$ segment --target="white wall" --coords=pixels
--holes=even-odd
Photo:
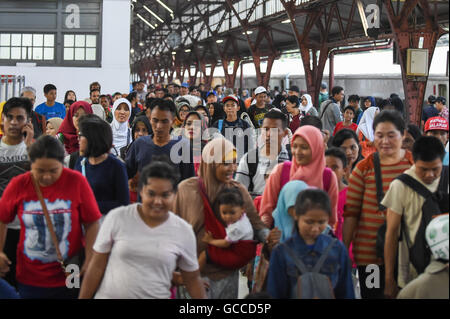
[[[124,93],[129,92],[129,80],[130,70],[129,63],[130,41],[130,0],[103,0],[102,33],[102,59],[100,68],[60,67],[48,67],[16,66],[12,67],[0,66],[0,74],[11,75],[25,75],[25,85],[34,87],[37,91],[36,106],[45,101],[43,90],[44,85],[50,83],[54,84],[57,88],[57,102],[63,102],[65,92],[70,89],[76,91],[78,101],[89,97],[89,84],[97,80],[101,85],[101,93],[112,94],[117,91]]]

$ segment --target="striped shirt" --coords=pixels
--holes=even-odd
[[[385,216],[386,212],[379,212],[376,193],[376,185],[373,158],[372,154],[357,164],[350,177],[346,204],[344,211],[344,217],[358,217],[358,223],[355,237],[353,243],[353,252],[357,265],[379,264],[383,264],[382,260],[376,257],[376,240],[378,228],[385,222]],[[392,165],[385,165],[381,164],[381,170],[383,189],[384,194],[388,191],[390,183],[398,176],[413,165],[412,154],[407,150],[404,157],[399,163]]]

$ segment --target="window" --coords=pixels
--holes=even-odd
[[[49,34],[15,33],[0,33],[0,60],[11,60],[38,61],[42,60],[51,61],[55,60],[55,34]]]
[[[96,59],[97,35],[79,34],[64,34],[64,61],[95,61]]]

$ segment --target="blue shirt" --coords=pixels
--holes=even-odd
[[[295,264],[283,246],[285,244],[297,252],[297,255],[307,267],[313,267],[333,239],[332,237],[322,234],[318,236],[313,248],[309,248],[296,230],[286,242],[275,247],[271,255],[268,276],[267,291],[273,298],[282,299],[290,299],[292,289],[296,284],[299,275]],[[351,299],[355,298],[351,271],[351,262],[347,250],[341,241],[337,241],[329,253],[322,267],[320,273],[327,275],[331,282],[335,295],[336,299]]]
[[[51,118],[57,117],[60,118],[64,119],[66,114],[66,109],[64,105],[60,103],[56,102],[55,103],[54,105],[50,107],[45,102],[35,107],[35,112],[45,116],[47,121]]]
[[[93,166],[86,158],[85,165],[85,175],[93,191],[101,213],[105,215],[112,209],[129,204],[129,196],[128,179],[125,164],[123,163],[113,155],[109,154],[107,159],[101,163]],[[79,157],[75,165],[75,170],[83,173],[81,161],[85,158],[83,157]]]
[[[144,167],[152,162],[153,156],[165,156],[171,164],[176,165],[179,169],[180,175],[181,177],[180,182],[185,179],[196,176],[195,175],[193,160],[193,155],[191,151],[190,142],[181,136],[174,140],[170,140],[167,144],[162,147],[154,144],[152,135],[148,135],[139,138],[132,143],[126,155],[126,164],[128,175],[130,178],[134,177],[137,172],[141,172]],[[172,155],[172,147],[176,147],[176,151],[174,151]]]

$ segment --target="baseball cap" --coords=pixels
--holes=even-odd
[[[327,83],[326,82],[322,82],[321,85],[321,89],[327,89],[328,87]]]
[[[189,84],[187,82],[183,82],[181,85],[181,87],[189,88]]]
[[[238,104],[239,106],[239,102],[237,98],[233,95],[229,95],[227,96],[222,99],[222,103],[225,104],[226,101],[231,100]]]
[[[213,90],[209,91],[208,91],[206,95],[206,97],[207,97],[212,94],[216,96],[217,96],[217,93]]]
[[[257,95],[263,93],[267,93],[267,90],[262,86],[260,86],[256,88],[254,92],[256,96]]]
[[[291,91],[295,92],[300,93],[300,90],[298,86],[291,86],[288,90],[289,91]]]
[[[434,130],[441,130],[448,131],[449,129],[447,120],[444,118],[437,116],[438,117],[433,117],[428,119],[425,125],[424,131],[426,132]]]

